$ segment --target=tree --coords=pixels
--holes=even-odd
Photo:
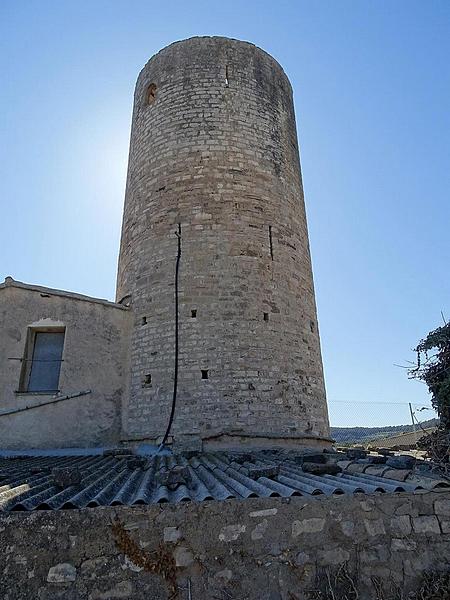
[[[428,449],[433,458],[443,461],[448,461],[450,440],[450,322],[430,332],[424,339],[420,341],[415,350],[417,354],[417,364],[414,368],[409,370],[410,377],[424,381],[428,387],[431,397],[432,404],[440,418],[440,425],[437,432],[426,439],[422,445]]]
[[[431,401],[441,420],[441,425],[446,429],[450,429],[450,322],[432,331],[424,339],[420,341],[415,350],[417,354],[417,366],[410,370],[410,375],[414,378],[424,381],[427,385],[432,396]]]

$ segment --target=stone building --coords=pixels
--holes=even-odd
[[[127,183],[118,274],[116,303],[21,283],[9,278],[0,287],[1,324],[0,359],[0,443],[2,448],[92,446],[123,442],[160,442],[175,408],[168,440],[185,445],[217,447],[329,444],[329,430],[291,85],[279,64],[262,50],[249,43],[219,37],[194,38],[172,44],[153,57],[139,75],[135,91]],[[174,397],[175,357],[178,361],[175,407]]]
[[[223,38],[195,38],[170,45],[150,60],[141,73],[136,88],[116,303],[6,279],[0,287],[0,599],[5,600],[210,600],[425,599],[450,600],[450,484],[448,475],[431,462],[352,449],[344,453],[331,449],[291,90],[282,68],[268,55],[251,44]],[[165,439],[172,447],[154,447]]]
[[[128,371],[128,350],[131,327],[131,315],[129,309],[119,304],[71,293],[20,283],[8,277],[0,287],[0,419],[0,449],[53,448],[114,445],[118,443],[122,434],[121,417],[123,400],[126,394]]]

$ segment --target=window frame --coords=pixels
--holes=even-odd
[[[61,374],[62,364],[64,361],[64,354],[66,339],[66,326],[57,326],[53,327],[28,327],[27,330],[26,339],[19,382],[18,394],[52,395],[60,392],[59,385]],[[29,390],[30,379],[33,362],[33,358],[37,334],[41,333],[62,333],[64,337],[63,338],[59,372],[58,377],[58,385],[56,390],[43,390],[35,391]]]

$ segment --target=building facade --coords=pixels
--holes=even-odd
[[[112,379],[103,372],[89,383],[111,408],[111,425],[102,430],[105,411],[90,393],[82,400],[72,398],[58,404],[74,410],[84,401],[99,426],[98,436],[86,429],[85,439],[68,435],[65,440],[92,445],[117,441],[159,443],[174,412],[169,442],[211,446],[329,445],[329,430],[291,84],[279,64],[265,52],[249,43],[218,37],[205,37],[176,42],[155,55],[140,73],[135,90],[127,184],[118,274],[116,303],[104,303],[86,316],[101,333],[92,344],[82,344],[70,357],[65,346],[60,378],[66,377],[66,362],[80,365],[69,388],[83,388],[86,355],[97,374],[101,371],[100,354],[115,373]],[[0,301],[5,300],[4,318],[22,332],[14,352],[21,361],[1,377],[8,387],[2,406],[18,402],[13,388],[18,377],[24,394],[37,377],[22,365],[40,351],[56,357],[67,310],[78,303],[73,299],[57,310],[17,311],[0,287]],[[42,317],[54,320],[53,349],[38,350],[50,341],[32,333]],[[56,407],[34,408],[34,419],[45,419]],[[173,404],[176,356],[178,360],[176,400]],[[26,413],[7,416],[20,422]],[[39,443],[52,443],[50,434]]]
[[[128,389],[128,353],[132,316],[127,308],[114,303],[73,293],[25,284],[7,278],[0,288],[0,449],[55,448],[94,446],[117,444],[122,434],[121,419],[122,403]]]

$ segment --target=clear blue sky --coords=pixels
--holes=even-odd
[[[224,35],[254,42],[277,58],[290,77],[294,90],[327,387],[333,424],[407,422],[406,409],[388,403],[423,402],[428,398],[425,386],[408,380],[404,370],[393,365],[414,359],[411,349],[422,336],[441,323],[441,310],[450,319],[449,235],[450,143],[450,2],[446,0],[364,0],[218,1],[63,0],[2,0],[0,7],[0,63],[3,83],[0,88],[0,174],[1,228],[0,280],[6,277],[113,299],[126,170],[133,89],[137,74],[149,57],[170,42],[195,35]],[[357,411],[354,402],[387,404],[361,404]]]

